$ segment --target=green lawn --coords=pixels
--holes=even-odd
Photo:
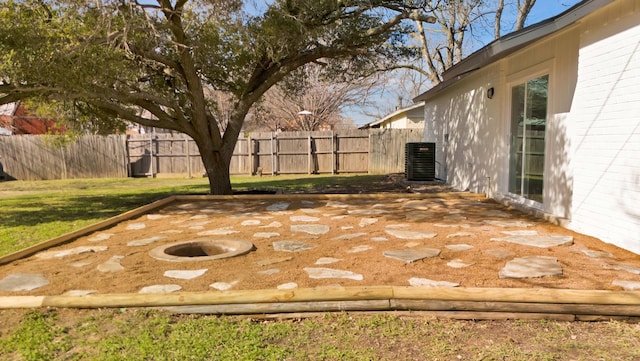
[[[126,178],[124,179],[92,179],[37,181],[16,181],[0,183],[0,257],[38,243],[111,217],[129,210],[175,194],[208,194],[208,182],[206,178],[179,179],[168,179]],[[369,183],[384,176],[322,176],[232,177],[234,190],[241,191],[257,189],[280,189],[284,191],[302,191],[313,188],[323,188],[341,186],[352,186],[359,183]]]
[[[608,360],[640,360],[640,324],[620,322],[486,321],[464,321],[438,320],[411,313],[349,313],[327,314],[308,318],[265,320],[252,320],[234,317],[172,315],[159,311],[127,309],[74,310],[70,309],[40,309],[36,310],[0,310],[0,360]],[[0,183],[0,256],[6,254],[173,194],[200,194],[208,192],[206,179],[102,179]],[[383,176],[310,176],[306,177],[250,177],[232,178],[236,190],[275,188],[296,191],[345,188],[349,189],[382,180]],[[0,278],[5,275],[0,265]]]

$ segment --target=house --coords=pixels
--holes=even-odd
[[[410,106],[396,110],[396,111],[384,117],[364,125],[359,129],[378,128],[412,129],[422,129],[424,126],[424,102],[419,102]]]
[[[56,126],[55,121],[50,119],[44,119],[30,113],[22,102],[16,102],[7,104],[0,105],[0,135],[14,135],[37,134],[42,134],[59,133],[62,129]]]
[[[485,193],[498,200],[525,208],[555,220],[568,228],[640,254],[640,0],[585,0],[557,16],[502,37],[467,57],[444,74],[444,81],[413,100],[425,102],[425,142],[436,142],[436,176],[459,189]]]

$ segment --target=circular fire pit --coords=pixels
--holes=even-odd
[[[207,261],[233,257],[245,254],[254,249],[254,245],[249,242],[241,240],[223,240],[197,239],[195,240],[173,243],[160,246],[153,249],[149,252],[150,256],[156,259],[165,261],[178,262]]]

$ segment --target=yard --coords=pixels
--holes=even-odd
[[[173,315],[155,310],[123,309],[73,310],[68,309],[0,310],[0,358],[39,360],[107,359],[148,360],[220,359],[329,360],[337,359],[514,360],[623,360],[640,359],[640,325],[617,321],[597,322],[513,321],[462,321],[433,319],[417,313],[327,313],[301,318],[257,318]],[[207,191],[206,179],[113,179],[0,183],[0,256],[112,216],[171,194],[201,194]],[[245,177],[232,179],[236,190],[267,189],[282,189],[287,192],[324,193],[405,192],[405,188],[386,176],[368,176],[330,177],[314,176],[310,177]]]

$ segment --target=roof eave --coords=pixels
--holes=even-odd
[[[471,73],[487,65],[505,57],[542,38],[554,33],[571,25],[605,5],[615,0],[585,0],[575,5],[561,14],[504,36],[490,43],[467,57],[446,71],[443,75],[444,80],[440,83],[423,93],[413,99],[415,102],[423,101],[454,84]]]

